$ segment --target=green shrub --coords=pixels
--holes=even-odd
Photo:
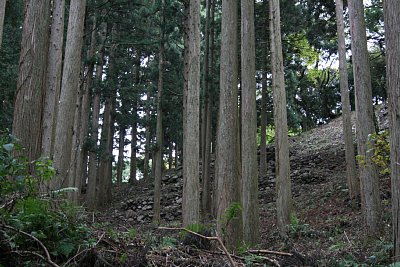
[[[46,247],[53,261],[63,262],[73,255],[80,249],[88,248],[94,245],[90,229],[81,222],[79,216],[82,212],[81,208],[73,205],[66,200],[52,198],[44,199],[38,194],[40,184],[54,177],[55,171],[50,160],[42,158],[28,163],[25,157],[13,156],[23,149],[15,138],[8,134],[2,134],[0,139],[0,243],[2,247],[0,255],[0,265],[11,266],[39,266],[44,264],[43,260],[38,254],[45,255],[43,247],[39,244],[38,239]],[[52,204],[56,201],[57,205]]]
[[[386,175],[390,174],[390,153],[389,136],[389,132],[387,130],[377,133],[369,134],[368,149],[369,152],[373,152],[370,161],[380,169],[380,173]],[[364,165],[367,163],[365,157],[361,155],[357,155],[357,159],[360,164]]]

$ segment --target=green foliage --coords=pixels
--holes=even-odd
[[[389,131],[385,130],[378,133],[375,133],[369,136],[370,140],[368,144],[370,150],[372,148],[374,153],[371,159],[373,163],[377,165],[381,170],[380,172],[383,174],[390,174],[390,154],[389,135]]]
[[[289,234],[292,238],[307,237],[315,237],[317,234],[317,232],[311,228],[312,227],[308,224],[302,224],[298,218],[295,212],[292,212],[291,215],[290,219]]]
[[[8,134],[4,134],[0,136],[0,196],[14,192],[18,192],[25,195],[30,196],[37,194],[40,184],[53,178],[55,174],[55,170],[52,166],[52,161],[46,158],[40,158],[31,162],[27,162],[25,157],[15,157],[14,154],[22,150],[22,149],[16,138]]]
[[[168,237],[163,237],[161,241],[160,247],[163,248],[167,248],[176,247],[177,243],[178,245],[178,240],[176,238],[170,237],[166,236]]]
[[[52,257],[60,261],[67,259],[80,248],[88,248],[92,243],[88,241],[91,232],[80,220],[81,209],[64,200],[52,198],[43,200],[38,193],[40,183],[48,181],[55,175],[55,171],[50,160],[43,158],[28,163],[24,157],[13,156],[22,150],[17,140],[9,134],[2,134],[0,138],[0,205],[0,235],[2,242],[11,251],[36,251],[38,243],[30,235],[41,241],[48,250]],[[12,260],[6,256],[0,256],[0,263],[5,262],[20,265],[26,264],[37,265],[36,261],[27,263],[26,259],[16,257]],[[20,231],[27,233],[22,235]]]
[[[7,1],[4,21],[4,25],[2,43],[0,51],[0,125],[0,129],[10,128],[12,125],[14,97],[15,91],[17,87],[18,68],[19,56],[21,44],[22,23],[24,11],[24,1],[20,0],[15,0],[11,1]]]
[[[21,162],[16,158],[13,155],[14,152],[22,149],[15,138],[6,132],[0,136],[0,199],[3,199],[4,195],[16,191],[22,191],[24,187],[24,180],[26,173],[26,164]]]
[[[49,201],[40,199],[36,197],[28,197],[17,201],[14,212],[2,214],[1,219],[5,225],[9,225],[17,229],[25,232],[39,239],[47,248],[52,256],[62,260],[69,257],[80,248],[89,247],[89,243],[84,241],[90,237],[90,230],[84,225],[78,222],[75,215],[77,211],[70,204],[66,205],[62,205],[56,210],[51,210]],[[7,240],[15,250],[28,250],[37,245],[34,240],[26,236],[16,233],[3,231],[10,237]]]
[[[236,218],[241,215],[243,209],[241,203],[237,202],[233,202],[226,210],[224,214],[224,224],[227,225],[232,219]]]
[[[209,226],[208,228],[206,225],[198,223],[193,223],[195,224],[192,224],[186,227],[189,230],[197,233],[201,233],[206,231],[209,230]]]
[[[206,225],[199,223],[194,223],[187,226],[186,229],[192,231],[196,233],[202,234],[206,233],[210,231],[210,227]],[[187,231],[181,231],[179,236],[180,240],[183,240],[190,235]]]
[[[380,169],[380,173],[384,175],[390,174],[390,151],[389,136],[389,132],[386,130],[378,133],[374,133],[369,135],[368,148],[368,152],[372,153],[370,161]],[[357,155],[356,158],[360,164],[364,165],[367,164],[367,159],[361,155]]]
[[[246,267],[259,266],[258,264],[254,264],[256,263],[263,262],[264,260],[264,258],[258,255],[254,254],[246,254],[248,255],[244,256],[244,262]]]

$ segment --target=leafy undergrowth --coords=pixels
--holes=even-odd
[[[274,177],[272,161],[269,162],[269,176],[260,180],[261,243],[256,247],[239,247],[236,252],[228,255],[217,240],[207,240],[208,236],[215,236],[214,222],[205,222],[204,226],[191,229],[207,237],[196,236],[179,229],[180,219],[169,220],[165,217],[161,224],[170,228],[160,228],[147,221],[140,222],[137,218],[129,218],[127,211],[122,204],[129,197],[142,199],[152,194],[152,186],[148,183],[137,183],[134,188],[127,185],[113,189],[114,202],[108,207],[100,212],[89,212],[82,208],[73,206],[62,201],[57,196],[47,197],[38,196],[33,189],[36,180],[45,180],[53,174],[48,161],[37,162],[39,172],[28,175],[29,179],[21,179],[28,163],[19,165],[21,161],[13,161],[11,151],[17,148],[9,138],[3,139],[0,147],[3,165],[1,169],[0,234],[0,266],[216,266],[232,266],[231,260],[238,266],[389,266],[392,260],[390,197],[390,180],[385,172],[381,176],[382,230],[377,238],[365,238],[359,203],[349,201],[345,173],[344,152],[341,131],[341,122],[339,118],[331,123],[291,139],[291,151],[292,187],[295,212],[292,216],[289,235],[283,238],[279,234],[276,227],[275,192]],[[178,188],[177,184],[172,184],[163,189],[165,194]],[[10,183],[10,177],[14,177],[20,183]],[[269,156],[273,155],[273,147],[269,147]],[[139,210],[136,216],[145,211]]]

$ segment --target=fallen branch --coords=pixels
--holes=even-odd
[[[90,251],[92,248],[87,248],[89,249],[85,249],[79,252],[71,258],[67,260],[68,261],[64,263],[63,266],[67,266],[72,260],[74,260],[79,256],[86,252]]]
[[[3,228],[11,230],[24,235],[32,239],[38,243],[42,248],[44,251],[46,255],[46,259],[44,256],[43,259],[45,260],[51,265],[54,267],[60,267],[56,263],[52,261],[49,253],[47,249],[43,243],[38,239],[34,236],[28,233],[23,231],[7,225],[1,224],[0,226]],[[41,255],[34,252],[30,252],[36,256]],[[26,251],[25,253],[27,253]]]
[[[157,229],[164,230],[176,230],[185,231],[191,234],[195,235],[204,239],[211,240],[215,240],[218,242],[225,254],[228,258],[231,265],[231,267],[236,267],[235,263],[224,245],[222,241],[218,236],[216,237],[208,237],[197,233],[188,229],[184,228],[174,228],[164,227],[160,227]]]
[[[273,259],[263,256],[258,256],[265,260],[273,264],[277,267],[281,267],[281,266],[278,262],[277,260]]]
[[[264,256],[258,256],[259,258],[269,262],[273,264],[277,267],[280,267],[280,265],[278,261],[274,259],[269,258]],[[218,251],[209,251],[200,249],[198,250],[207,253],[218,255],[225,255],[225,253]],[[246,258],[235,255],[231,255],[231,257],[232,257],[239,260],[244,261],[246,260],[244,259]]]
[[[271,254],[285,256],[293,256],[293,254],[284,252],[273,251],[267,250],[248,250],[249,253],[258,253]]]

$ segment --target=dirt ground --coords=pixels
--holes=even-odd
[[[391,262],[390,181],[389,177],[382,176],[380,186],[383,211],[382,220],[382,233],[375,239],[365,237],[359,203],[355,205],[350,202],[346,184],[345,161],[341,117],[329,123],[290,139],[290,152],[292,187],[295,215],[292,219],[289,236],[284,238],[279,235],[276,227],[274,160],[274,146],[268,146],[268,176],[260,179],[259,190],[261,229],[261,244],[253,248],[241,247],[231,257],[236,266],[385,266]],[[139,182],[133,187],[124,186],[116,189],[114,193],[115,200],[107,210],[89,215],[92,226],[97,229],[99,242],[103,242],[105,247],[112,247],[115,266],[232,266],[227,255],[216,241],[209,242],[178,230],[162,230],[151,224],[152,184]],[[162,225],[174,228],[179,227],[181,216],[181,196],[182,184],[181,169],[168,171],[163,179],[162,200]],[[385,128],[385,109],[377,113],[381,128]],[[213,222],[205,222],[211,229]],[[107,258],[107,251],[103,256]],[[212,236],[212,231],[207,233]],[[102,266],[101,262],[96,266]]]

